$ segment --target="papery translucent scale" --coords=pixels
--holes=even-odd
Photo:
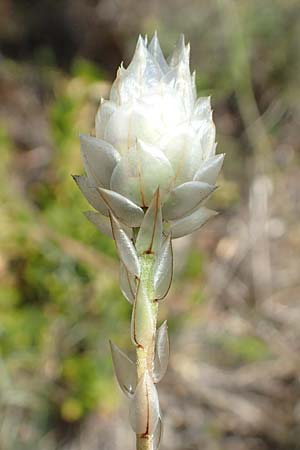
[[[110,217],[112,229],[113,236],[115,241],[119,256],[121,260],[124,264],[129,272],[138,277],[140,273],[140,266],[137,254],[134,246],[132,242],[127,235],[116,218],[110,212]]]
[[[199,165],[202,159],[202,150],[195,131],[190,127],[189,123],[182,123],[177,127],[164,135],[160,143],[162,149],[165,155],[166,155],[172,166],[174,174],[174,184],[177,186],[191,179],[196,169]]]
[[[214,152],[215,146],[215,136],[216,138],[215,126],[212,120],[203,120],[199,121],[194,121],[190,123],[196,128],[197,132],[197,139],[199,139],[201,143],[202,152],[203,156],[203,160],[205,160],[212,156]]]
[[[163,207],[163,215],[165,219],[171,220],[178,219],[193,212],[197,206],[200,206],[200,203],[205,199],[215,190],[215,186],[210,185],[199,181],[189,181],[175,188],[171,193],[168,199]]]
[[[132,129],[132,113],[134,105],[132,102],[129,104],[122,105],[116,109],[116,110],[110,117],[105,128],[104,133],[104,139],[113,145],[123,156],[128,150],[135,142],[136,137]]]
[[[120,262],[120,267],[119,278],[121,291],[124,296],[128,302],[132,304],[134,301],[136,294],[137,287],[136,283],[136,279],[135,276],[130,273],[122,262]]]
[[[96,115],[95,123],[96,137],[100,139],[104,139],[104,135],[107,124],[111,116],[115,111],[117,107],[117,106],[114,102],[110,101],[106,101],[102,100],[101,103]]]
[[[195,97],[194,99],[192,80],[190,73],[188,64],[186,64],[182,59],[176,67],[175,72],[175,76],[174,78],[175,82],[174,86],[176,90],[183,100],[185,106],[185,110],[188,115],[190,115],[194,106]]]
[[[189,50],[190,49],[185,46],[185,41],[184,36],[185,35],[181,34],[177,42],[173,52],[169,58],[169,64],[170,68],[174,68],[175,67],[182,61],[188,62],[189,58]]]
[[[153,317],[151,301],[147,295],[144,285],[142,281],[140,281],[138,287],[136,297],[133,308],[131,324],[131,337],[134,344],[143,348],[147,348],[152,341],[155,333],[155,325]]]
[[[160,188],[160,193],[163,199],[171,186],[173,177],[173,170],[167,158],[158,148],[138,140],[136,147],[131,148],[127,155],[123,157],[114,170],[111,181],[111,189],[116,191],[130,199],[137,204],[143,206],[148,206],[154,194],[158,187]]]
[[[157,330],[155,350],[154,366],[153,373],[153,379],[155,383],[158,383],[164,376],[166,372],[168,364],[169,358],[169,343],[168,334],[167,321],[165,321]]]
[[[162,217],[161,204],[159,192],[159,188],[155,194],[148,208],[140,227],[135,244],[138,254],[149,253],[157,253],[160,249],[162,238]]]
[[[163,431],[163,425],[161,417],[159,417],[157,425],[155,430],[153,434],[153,450],[158,450],[159,447],[162,439]]]
[[[169,69],[169,67],[162,52],[157,35],[156,31],[148,47],[149,52],[150,52],[159,65],[163,73],[166,73]]]
[[[110,93],[110,99],[111,103],[119,105],[121,104],[122,97],[121,94],[121,85],[122,81],[126,75],[126,71],[123,66],[122,62],[119,68],[118,67],[116,78],[112,85]]]
[[[119,107],[117,111],[112,115],[107,125],[105,132],[105,139],[113,145],[121,154],[125,155],[136,142],[137,139],[153,144],[159,141],[160,136],[164,133],[166,127],[171,128],[184,119],[183,108],[177,98],[166,92],[162,94],[154,93],[150,95],[145,95],[137,102],[132,102]]]
[[[194,106],[193,115],[193,119],[200,120],[211,120],[212,118],[211,101],[211,97],[202,97],[198,98]]]
[[[171,234],[165,240],[155,260],[154,267],[154,284],[155,298],[159,300],[163,299],[167,294],[169,290],[171,284],[173,273],[173,255],[172,251]]]
[[[193,101],[194,106],[197,98],[197,94],[196,77],[196,71],[193,71],[191,79],[192,92],[193,100]]]
[[[123,223],[130,227],[138,227],[141,225],[144,215],[143,210],[129,199],[118,193],[110,190],[99,188],[100,195],[101,195],[104,201],[112,212],[114,216],[118,219]]]
[[[107,216],[109,215],[107,206],[101,197],[95,186],[92,186],[90,180],[85,176],[74,175],[73,178],[76,183],[84,196],[90,204],[92,206],[98,211],[104,215]]]
[[[126,354],[121,351],[117,346],[110,341],[110,344],[115,373],[120,387],[127,397],[131,398],[134,394],[136,387],[137,382],[136,369],[136,365],[128,358]]]
[[[131,425],[135,433],[151,435],[156,428],[159,418],[159,414],[160,414],[158,397],[156,388],[152,380],[147,371],[146,371],[139,381],[133,398],[130,403],[129,416]]]
[[[173,239],[179,238],[183,236],[187,235],[195,231],[204,225],[209,219],[218,213],[205,207],[201,207],[195,211],[191,214],[185,217],[178,220],[172,221],[170,223],[170,230]]]
[[[225,154],[218,154],[206,160],[200,167],[194,176],[194,181],[200,181],[205,182],[209,184],[214,185],[216,181],[224,160]]]
[[[81,135],[80,137],[82,157],[84,166],[88,177],[96,186],[109,186],[111,176],[114,168],[120,159],[119,153],[109,143],[91,136]]]

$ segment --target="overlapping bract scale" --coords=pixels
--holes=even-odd
[[[173,175],[173,171],[170,163],[164,154],[158,148],[139,140],[122,159],[115,168],[111,180],[111,189],[119,193],[128,198],[137,204],[144,207],[149,205],[154,194],[159,186],[163,199],[172,183]]]
[[[119,278],[121,291],[128,302],[132,304],[134,301],[136,294],[137,288],[137,284],[136,277],[130,272],[128,270],[125,265],[121,262],[120,263]]]
[[[157,35],[156,31],[148,47],[148,49],[150,53],[158,63],[161,70],[164,75],[169,69],[169,67],[162,52]]]
[[[200,181],[189,181],[175,188],[171,193],[163,208],[163,214],[164,218],[171,220],[178,219],[191,213],[199,206],[201,202],[209,196],[213,191],[216,187]]]
[[[134,275],[138,277],[140,273],[140,265],[136,251],[134,246],[132,242],[116,218],[110,213],[110,217],[111,223],[113,236],[115,241],[118,253],[121,260],[126,267],[129,272]]]
[[[129,199],[118,193],[107,189],[97,188],[103,200],[107,206],[114,215],[117,218],[123,223],[130,227],[138,227],[140,226],[144,216],[143,210]]]
[[[170,222],[170,230],[173,239],[179,238],[189,234],[197,230],[203,226],[209,219],[218,214],[216,212],[205,207],[201,207],[195,211],[191,214],[187,216],[177,220]]]
[[[203,163],[194,176],[194,181],[199,181],[207,183],[211,185],[214,185],[215,183],[222,166],[225,154],[219,154],[214,156],[213,156],[208,159]]]
[[[138,233],[135,245],[137,250],[138,254],[151,253],[157,254],[161,246],[162,238],[162,216],[160,196],[158,188],[148,208]]]
[[[155,431],[160,415],[159,401],[156,388],[150,376],[146,370],[144,374],[140,379],[133,398],[130,403],[129,416],[131,425],[135,433],[142,435],[145,434],[151,435]]]
[[[154,283],[155,299],[159,300],[163,299],[167,294],[169,290],[171,284],[173,273],[173,254],[172,249],[171,234],[169,234],[162,245],[154,264]]]
[[[115,371],[116,377],[121,388],[127,397],[132,397],[135,391],[136,385],[137,383],[136,366],[127,356],[126,354],[121,351],[118,347],[110,341],[111,352]]]
[[[114,168],[120,159],[120,155],[111,144],[102,140],[90,136],[80,135],[82,157],[84,166],[84,167],[88,177],[95,186],[102,186],[107,187],[110,183],[110,179]]]
[[[169,343],[168,334],[167,323],[166,321],[158,328],[156,337],[155,356],[154,360],[153,379],[156,384],[157,383],[162,380],[166,372],[168,364],[169,358]]]
[[[153,450],[158,450],[159,447],[162,440],[163,432],[163,425],[161,416],[160,415],[154,432],[153,433]]]

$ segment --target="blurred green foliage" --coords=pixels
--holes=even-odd
[[[0,358],[4,360],[7,377],[13,384],[7,403],[13,400],[19,390],[32,393],[39,401],[39,421],[29,419],[35,414],[35,405],[30,401],[28,423],[37,426],[41,437],[53,423],[78,421],[91,411],[112,408],[117,399],[108,347],[108,337],[117,340],[128,335],[130,308],[120,293],[117,283],[117,260],[113,242],[98,232],[84,217],[82,213],[88,206],[71,178],[71,173],[82,172],[79,153],[78,138],[80,115],[86,104],[91,81],[101,74],[91,64],[80,61],[74,67],[74,77],[67,79],[57,71],[55,83],[56,94],[48,109],[48,118],[55,147],[50,161],[42,177],[31,180],[28,184],[18,185],[18,174],[11,175],[17,153],[5,129],[1,127],[0,140],[2,154],[0,172],[2,186],[0,211],[1,215],[0,233],[2,285],[0,291]],[[74,97],[72,83],[80,83],[79,95]],[[129,339],[122,339],[123,347],[129,344]],[[6,387],[0,383],[0,392]]]

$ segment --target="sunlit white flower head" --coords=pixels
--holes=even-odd
[[[182,219],[198,210],[202,203],[214,189],[215,182],[223,161],[223,155],[215,155],[215,129],[209,97],[197,98],[194,72],[191,76],[189,64],[190,45],[186,45],[182,36],[168,62],[164,58],[156,33],[148,46],[146,39],[139,37],[134,56],[126,70],[121,64],[111,90],[109,100],[102,100],[96,118],[96,138],[81,136],[83,158],[88,180],[77,179],[86,196],[88,189],[100,188],[101,197],[96,193],[89,192],[89,201],[100,212],[107,215],[107,206],[112,208],[117,199],[126,211],[126,200],[141,208],[148,207],[158,187],[163,205],[163,218],[167,221],[171,221],[171,227],[177,227],[172,221]],[[197,228],[201,213],[208,217],[213,214],[202,208],[199,213],[191,217],[189,228],[184,225],[179,234],[185,234]],[[118,218],[129,226],[138,226],[139,220],[130,220],[124,211],[125,218],[117,214]]]

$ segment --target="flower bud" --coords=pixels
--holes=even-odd
[[[77,178],[78,185],[90,203],[96,208],[98,212],[107,216],[109,210],[124,226],[135,227],[140,226],[143,213],[150,205],[156,192],[159,188],[162,210],[162,220],[169,230],[176,230],[172,237],[178,237],[197,229],[213,214],[203,209],[203,203],[215,188],[215,183],[223,162],[224,155],[216,155],[215,130],[210,102],[210,98],[196,98],[195,72],[191,75],[189,66],[190,46],[185,43],[182,35],[173,53],[167,62],[161,50],[156,33],[148,46],[146,39],[139,37],[133,58],[126,70],[121,64],[111,90],[109,100],[102,100],[96,118],[96,138],[81,136],[81,145],[86,177]]]

